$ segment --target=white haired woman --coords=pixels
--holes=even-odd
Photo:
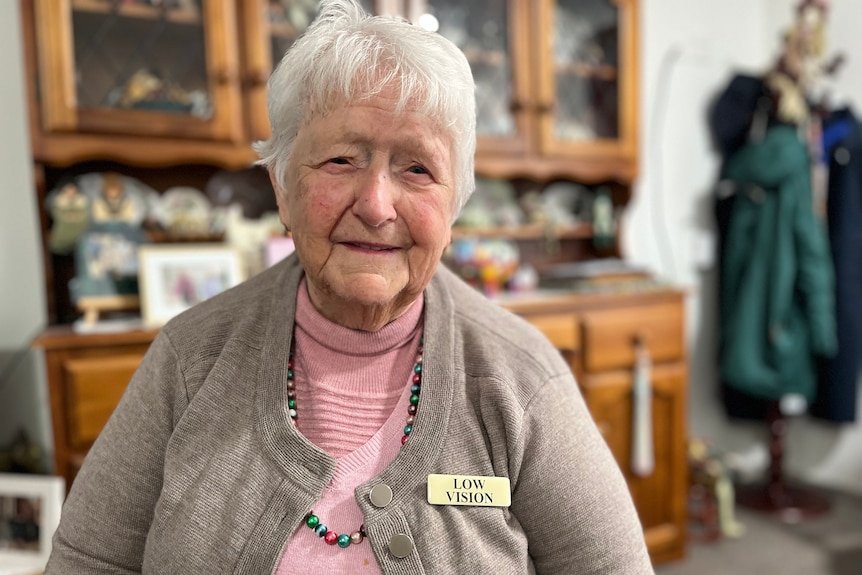
[[[257,147],[275,186],[281,219],[294,236],[297,254],[236,288],[203,303],[171,321],[160,332],[73,484],[55,540],[47,573],[320,573],[457,574],[593,573],[629,575],[652,573],[640,525],[622,476],[585,407],[570,370],[547,340],[527,323],[490,302],[438,264],[450,237],[450,225],[474,188],[475,109],[472,78],[465,58],[448,40],[398,19],[365,16],[354,0],[324,0],[318,18],[280,63],[269,84],[272,137]]]

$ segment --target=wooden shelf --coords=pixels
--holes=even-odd
[[[579,61],[562,64],[559,64],[555,67],[557,74],[571,75],[583,78],[593,78],[605,81],[616,81],[618,78],[618,69],[614,66],[603,64],[592,64],[587,62]]]
[[[199,233],[193,234],[183,233],[179,233],[158,229],[147,230],[147,234],[150,240],[154,243],[220,243],[224,241],[224,233],[212,234],[205,234]]]
[[[99,14],[116,14],[125,18],[149,20],[164,20],[175,24],[196,25],[202,25],[201,15],[198,10],[190,9],[165,9],[144,4],[121,4],[106,0],[72,0],[72,8],[76,12]]]
[[[454,227],[452,231],[453,239],[481,238],[488,239],[539,240],[548,238],[561,239],[588,239],[593,237],[593,229],[591,224],[585,223],[584,224],[562,225],[547,226],[542,224],[530,224],[515,226],[503,226],[479,228],[473,228],[458,226]]]

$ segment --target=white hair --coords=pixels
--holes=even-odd
[[[455,163],[455,201],[453,219],[475,189],[474,161],[475,143],[475,101],[474,82],[467,59],[456,46],[440,35],[395,17],[368,16],[355,0],[322,0],[317,18],[286,53],[271,76],[268,85],[268,110],[272,134],[267,140],[256,142],[254,148],[262,158],[257,162],[272,171],[277,182],[287,192],[286,173],[293,144],[300,128],[315,115],[325,114],[345,102],[371,98],[391,85],[401,89],[396,109],[416,111],[434,120],[449,139]]]

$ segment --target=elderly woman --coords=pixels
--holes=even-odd
[[[180,315],[162,329],[72,486],[48,567],[48,573],[321,573],[460,574],[593,573],[631,575],[652,573],[640,525],[621,474],[588,414],[570,370],[547,340],[524,321],[494,305],[439,264],[453,220],[473,189],[474,99],[470,69],[463,55],[446,39],[397,19],[366,17],[353,0],[323,1],[319,17],[281,62],[270,81],[271,138],[257,146],[276,189],[281,218],[296,240],[296,255],[251,280]]]

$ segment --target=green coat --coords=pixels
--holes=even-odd
[[[831,356],[837,351],[834,302],[834,276],[826,234],[812,209],[811,176],[808,151],[792,126],[775,126],[770,129],[761,142],[748,144],[730,157],[724,171],[724,179],[735,183],[724,242],[720,286],[721,335],[720,340],[720,371],[724,383],[755,397],[773,400],[789,393],[800,393],[811,402],[816,390],[815,355]]]

